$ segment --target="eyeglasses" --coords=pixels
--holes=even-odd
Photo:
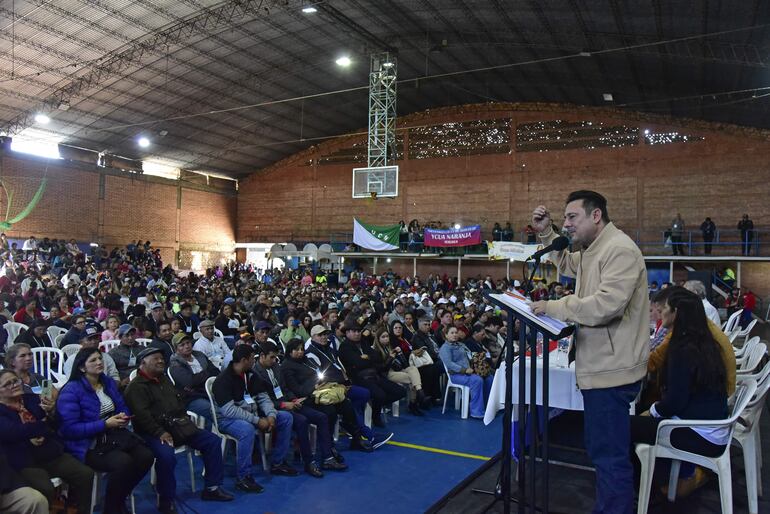
[[[10,381],[0,386],[0,389],[11,389],[21,384],[22,382],[21,380],[17,378]]]

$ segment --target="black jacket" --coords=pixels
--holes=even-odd
[[[413,349],[421,348],[422,347],[426,348],[434,362],[438,362],[439,356],[438,354],[439,350],[439,343],[435,339],[432,334],[425,334],[418,330],[413,337],[411,342]]]
[[[335,382],[341,384],[349,384],[349,379],[336,351],[330,345],[322,346],[311,342],[306,351],[306,358],[317,361],[320,368],[324,373],[325,379],[330,382]]]
[[[306,358],[300,361],[288,358],[282,362],[281,367],[282,387],[284,387],[300,397],[309,397],[313,392],[318,381],[318,377],[317,373],[320,369],[314,361]]]
[[[0,494],[7,493],[26,486],[26,485],[21,476],[16,473],[16,471],[12,468],[8,462],[4,449],[0,445]]]
[[[208,399],[207,395],[205,391],[205,383],[208,378],[219,375],[220,370],[210,362],[210,361],[203,352],[193,351],[193,356],[201,366],[202,370],[200,373],[193,374],[191,366],[181,357],[177,354],[172,355],[169,364],[169,370],[175,386],[180,392],[186,404],[197,398]]]
[[[376,351],[372,348],[367,346],[362,343],[357,344],[345,339],[344,339],[340,346],[339,356],[342,363],[350,376],[360,380],[366,377],[370,372],[366,370],[377,370],[378,356]],[[364,354],[369,358],[363,358]]]
[[[274,404],[276,408],[280,408],[281,402],[289,402],[298,397],[294,392],[284,387],[282,379],[281,367],[276,365],[271,368],[272,373],[277,385],[281,388],[283,395],[279,400],[276,396],[274,386],[266,369],[256,362],[252,370],[254,372],[249,380],[249,390],[252,395],[257,392],[266,392]]]

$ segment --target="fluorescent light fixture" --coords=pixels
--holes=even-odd
[[[302,7],[302,12],[306,14],[312,14],[317,12],[317,8],[316,8],[312,6],[308,6],[303,8]]]
[[[614,99],[613,95],[610,93],[603,93],[603,95],[602,96],[604,101],[608,102],[612,102]]]
[[[382,67],[388,69],[393,67],[394,65],[394,63],[389,61],[382,63]]]
[[[352,63],[352,61],[349,56],[341,56],[335,61],[338,66],[345,67],[349,67]]]
[[[50,118],[46,115],[41,113],[37,113],[34,118],[35,122],[39,123],[40,124],[47,124],[50,122]]]
[[[180,175],[180,169],[181,165],[173,162],[159,159],[144,159],[142,164],[143,170],[143,174],[148,175],[158,176],[175,180],[179,179]]]
[[[137,141],[138,145],[143,148],[146,148],[150,146],[150,141],[148,138],[144,137],[140,137]]]
[[[581,51],[580,53],[579,51],[579,56],[584,57],[590,57],[593,55],[588,51]]]
[[[459,230],[461,227],[460,223],[455,223],[454,225],[454,229],[457,230]]]
[[[92,242],[89,246],[93,248],[99,247],[98,243]]]
[[[61,138],[55,136],[48,132],[31,128],[27,128],[12,138],[11,143],[11,150],[47,158],[61,159],[59,152],[59,145]]]

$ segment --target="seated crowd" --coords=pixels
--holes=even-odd
[[[69,487],[68,501],[83,513],[91,512],[91,493],[96,475],[105,474],[104,512],[127,512],[126,499],[154,465],[159,512],[176,512],[175,449],[183,446],[199,451],[205,466],[204,501],[230,501],[235,497],[225,489],[221,434],[236,441],[236,489],[250,494],[263,491],[252,464],[261,458],[269,474],[295,476],[301,472],[292,463],[295,442],[303,471],[314,478],[349,468],[335,441],[338,428],[349,436],[349,449],[372,453],[394,435],[386,430],[384,414],[395,402],[406,398],[410,414],[419,416],[442,401],[442,376],[471,387],[470,416],[482,418],[493,374],[502,350],[506,325],[481,293],[485,289],[516,287],[520,284],[473,278],[460,288],[448,278],[431,275],[425,285],[416,277],[406,280],[390,272],[374,278],[355,272],[345,287],[331,287],[320,272],[317,277],[277,271],[263,275],[241,265],[208,270],[205,276],[177,276],[148,242],[86,256],[74,243],[62,246],[25,243],[25,251],[6,246],[0,278],[1,320],[25,324],[27,329],[0,331],[5,369],[0,370],[0,467],[16,477],[0,496],[0,505],[15,498],[9,493],[26,484],[42,494],[33,498],[52,505],[58,498],[50,478],[59,478]],[[33,348],[60,348],[63,373],[51,383],[32,369]]]

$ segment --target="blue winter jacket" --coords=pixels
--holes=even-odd
[[[82,377],[78,380],[68,382],[60,392],[56,406],[60,421],[59,432],[64,442],[66,450],[80,460],[84,461],[86,452],[90,447],[93,439],[106,431],[106,421],[99,417],[100,403],[96,393],[86,377]],[[106,394],[111,398],[115,405],[115,413],[131,414],[118,389],[116,382],[111,378],[103,374],[100,378]]]

